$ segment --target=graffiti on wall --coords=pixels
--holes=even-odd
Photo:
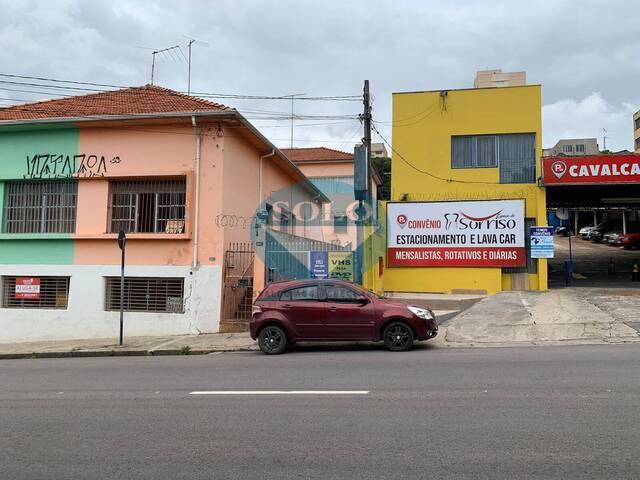
[[[26,173],[22,176],[26,179],[44,179],[77,177],[81,178],[94,177],[103,177],[107,173],[109,165],[118,164],[122,161],[119,156],[108,158],[103,155],[87,154],[78,154],[74,155],[62,154],[36,154],[26,157]]]

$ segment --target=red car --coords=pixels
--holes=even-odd
[[[313,279],[289,281],[269,284],[255,301],[250,328],[251,337],[258,340],[259,348],[266,354],[280,354],[291,344],[300,341],[383,341],[387,349],[393,351],[405,351],[410,349],[416,340],[427,340],[437,336],[438,326],[433,312],[427,308],[409,305],[380,297],[346,281]]]
[[[619,239],[619,243],[624,249],[640,248],[640,233],[628,233],[626,234],[620,235]]]

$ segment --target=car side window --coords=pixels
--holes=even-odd
[[[309,287],[304,287],[288,290],[282,293],[280,297],[281,301],[318,301],[318,286],[307,286]]]
[[[326,293],[327,301],[331,302],[346,303],[357,303],[358,294],[353,290],[342,286],[334,285],[326,285],[325,288]]]

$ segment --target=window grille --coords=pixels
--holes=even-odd
[[[536,156],[535,134],[519,134],[482,135],[474,136],[451,136],[451,162],[452,168],[469,168],[500,167],[500,183],[535,183],[536,165]]]
[[[37,182],[7,182],[4,208],[4,232],[9,233],[72,233],[76,231],[77,181],[41,181]]]
[[[66,309],[68,304],[69,282],[69,277],[26,277],[4,276],[2,279],[2,308],[23,308],[46,309]],[[16,292],[16,284],[22,284],[21,279],[35,280],[39,285],[39,290],[35,296],[32,292],[32,298],[21,298],[22,294],[20,291],[20,286]]]
[[[110,209],[110,232],[117,233],[121,229],[128,233],[184,233],[185,229],[186,195],[186,179],[177,179],[175,180],[140,181],[121,181],[111,182]]]
[[[124,310],[138,312],[155,312],[184,313],[183,301],[184,295],[184,278],[163,278],[125,277],[124,290]],[[120,277],[106,277],[106,295],[105,310],[110,311],[120,311]]]

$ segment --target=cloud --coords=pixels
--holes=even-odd
[[[603,149],[603,128],[606,129],[607,143],[607,149],[615,151],[625,149],[632,150],[633,140],[633,125],[632,116],[634,112],[638,110],[638,106],[628,102],[617,104],[607,102],[601,93],[595,92],[579,100],[571,99],[560,100],[542,107],[543,124],[543,141],[545,149],[551,147],[559,140],[565,138],[598,138],[599,146]]]
[[[611,128],[612,147],[630,148],[625,103],[640,105],[639,73],[638,5],[628,0],[582,0],[579,7],[571,0],[537,0],[522,8],[522,2],[511,0],[468,1],[408,0],[397,3],[379,0],[323,1],[280,0],[276,2],[227,0],[176,2],[172,0],[117,0],[94,2],[83,0],[0,0],[0,72],[122,85],[141,85],[149,81],[151,53],[140,46],[158,49],[180,44],[186,53],[186,35],[200,40],[193,46],[192,91],[279,95],[305,92],[309,95],[359,95],[365,78],[371,82],[375,119],[385,122],[391,119],[391,92],[471,87],[476,70],[489,67],[512,71],[526,70],[530,82],[543,84],[545,111],[545,144],[551,143],[565,131],[581,130],[597,136],[599,127]],[[298,147],[329,143],[349,150],[359,137],[357,120],[341,123],[296,121],[295,137]],[[183,60],[160,54],[155,68],[159,85],[186,91],[188,71]],[[295,112],[308,115],[351,115],[361,112],[359,102],[297,102]],[[288,120],[257,120],[257,114],[248,115],[278,146],[288,146]],[[291,112],[287,101],[226,100],[221,101],[245,111]],[[594,93],[599,91],[607,106],[577,118],[570,101],[579,106]],[[2,97],[32,100],[48,96],[5,90]],[[562,123],[564,112],[556,113],[562,105],[571,122]],[[390,140],[389,128],[381,131]]]

